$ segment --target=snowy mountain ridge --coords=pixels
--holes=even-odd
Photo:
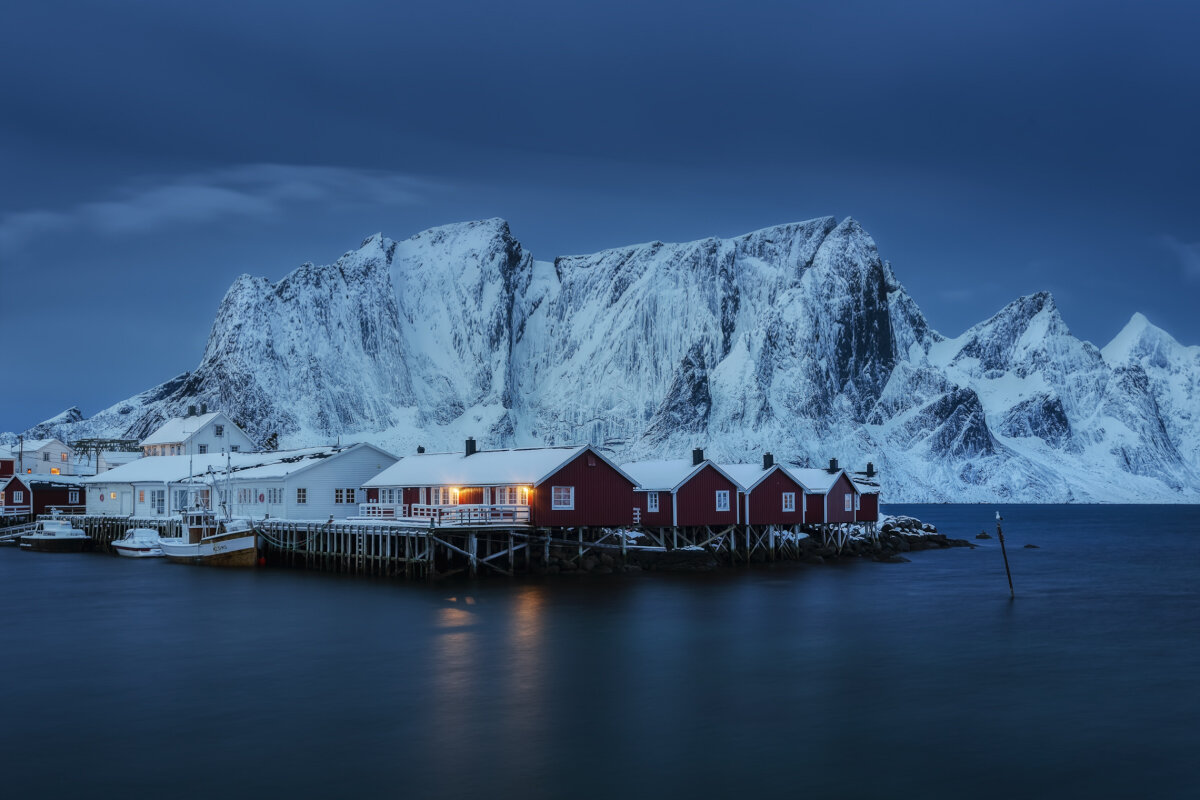
[[[470,434],[489,447],[590,441],[625,459],[664,457],[698,447],[725,461],[754,461],[766,450],[782,461],[816,466],[833,457],[859,469],[870,459],[882,470],[887,501],[1199,501],[1200,491],[1200,347],[1184,347],[1138,314],[1104,350],[1073,337],[1047,292],[1020,298],[956,338],[934,332],[858,222],[827,217],[764,229],[734,238],[671,244],[653,242],[546,262],[533,259],[500,219],[441,226],[397,242],[376,234],[329,266],[304,265],[277,282],[243,275],[232,284],[219,309],[199,367],[85,420],[70,411],[33,429],[40,435],[140,437],[199,401],[224,410],[258,439],[277,434],[283,447],[367,439],[403,455],[419,444],[453,450]]]

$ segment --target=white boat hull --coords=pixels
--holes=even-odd
[[[150,558],[163,557],[164,553],[162,548],[156,544],[151,545],[141,544],[136,544],[132,545],[115,542],[111,545],[119,556],[134,558]]]

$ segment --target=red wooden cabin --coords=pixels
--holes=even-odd
[[[11,475],[6,478],[0,478],[0,518],[8,520],[33,517],[33,507],[32,492],[22,476]]]
[[[795,525],[803,522],[804,512],[804,487],[780,465],[774,463],[773,455],[764,453],[762,466],[751,464],[720,465],[729,476],[735,477],[743,490],[739,493],[740,521],[751,525]]]
[[[740,521],[738,494],[741,488],[737,481],[715,464],[705,459],[702,450],[693,450],[693,458],[663,461],[635,462],[620,466],[622,470],[638,481],[637,499],[639,523],[647,527],[688,526],[719,526],[735,524]]]
[[[511,524],[541,527],[612,527],[632,524],[634,516],[634,480],[591,446],[529,448],[477,451],[474,439],[468,439],[463,453],[416,454],[405,458],[364,484],[368,501],[361,510],[364,516],[400,518],[431,519],[442,525]]]

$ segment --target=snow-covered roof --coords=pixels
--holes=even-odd
[[[706,466],[711,466],[736,484],[740,482],[713,461],[705,460],[698,465],[693,464],[692,459],[672,459],[668,460],[634,462],[621,465],[620,469],[634,480],[638,489],[648,491],[674,491]]]
[[[471,486],[537,485],[590,447],[578,446],[482,450],[468,456],[463,452],[412,455],[404,458],[365,483],[364,487]],[[617,468],[593,450],[596,455]]]
[[[295,450],[260,453],[224,453],[193,455],[160,456],[135,460],[100,474],[82,479],[85,484],[132,483],[175,483],[194,478],[205,478],[210,471],[223,478],[227,462],[231,469],[230,478],[237,479],[248,477],[260,479],[267,477],[283,477],[296,472],[334,454],[351,448],[325,446]]]
[[[809,468],[785,467],[786,471],[810,493],[821,494],[827,494],[839,477],[846,473],[842,470],[832,473],[825,469]]]
[[[44,474],[25,474],[20,477],[32,488],[76,488],[83,482],[83,476]]]
[[[221,411],[194,416],[173,418],[167,421],[145,439],[140,442],[140,446],[181,443],[185,441],[191,436],[218,417],[224,417]]]
[[[102,451],[101,455],[106,463],[111,465],[116,464],[125,464],[143,457],[142,451]]]
[[[741,486],[743,490],[750,491],[774,471],[783,469],[782,465],[776,464],[764,470],[760,464],[750,464],[718,464],[719,468]]]
[[[51,438],[52,439],[30,440],[25,440],[21,446],[15,444],[10,447],[11,457],[15,458],[22,449],[27,454],[33,453],[39,451],[52,444],[57,444],[61,447],[71,449],[60,440]],[[8,456],[0,456],[1,457],[10,457]]]

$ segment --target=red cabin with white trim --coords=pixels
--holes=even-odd
[[[663,461],[635,462],[622,465],[620,469],[638,482],[637,497],[640,524],[647,527],[694,526],[720,526],[736,524],[740,521],[738,495],[741,490],[739,483],[714,463],[703,458],[703,451],[695,450],[691,460],[683,459]]]
[[[422,519],[450,525],[508,524],[542,527],[613,527],[633,524],[635,515],[634,480],[592,447],[586,446],[477,450],[473,439],[468,440],[464,452],[432,454],[420,453],[405,458],[364,484],[368,500],[361,514],[372,517]]]
[[[725,472],[737,479],[743,490],[740,494],[740,522],[753,525],[793,525],[802,523],[804,515],[804,487],[780,465],[775,464],[771,455],[765,454],[763,466],[748,464],[720,465]]]

